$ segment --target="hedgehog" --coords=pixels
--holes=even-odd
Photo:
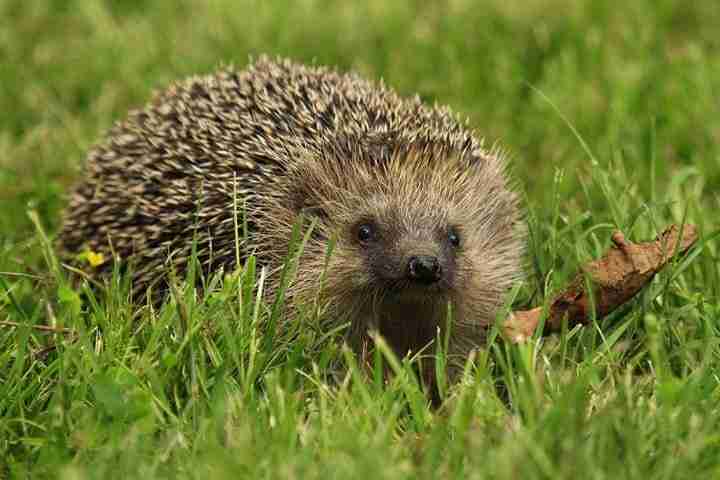
[[[68,202],[58,243],[62,258],[73,264],[83,251],[132,264],[131,279],[135,291],[162,290],[169,271],[185,272],[191,258],[196,258],[205,273],[238,270],[251,255],[266,269],[270,295],[277,290],[296,225],[310,229],[284,296],[291,312],[311,302],[323,302],[322,316],[332,325],[347,325],[346,341],[356,349],[379,333],[398,355],[434,350],[439,338],[446,338],[449,364],[459,366],[483,343],[510,286],[522,277],[523,229],[517,195],[510,184],[504,155],[496,147],[488,148],[450,108],[426,104],[417,96],[404,98],[383,83],[327,67],[303,65],[287,59],[260,57],[242,70],[224,66],[214,73],[182,80],[157,93],[145,107],[130,112],[89,153],[82,178]],[[99,279],[113,269],[108,260],[86,273]]]

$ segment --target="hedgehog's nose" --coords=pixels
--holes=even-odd
[[[409,259],[408,268],[408,272],[409,278],[415,281],[426,284],[431,284],[440,280],[442,272],[442,268],[436,256],[414,256]]]

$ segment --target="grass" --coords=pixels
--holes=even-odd
[[[0,7],[0,199],[0,353],[0,478],[250,477],[309,478],[712,478],[720,476],[720,320],[717,213],[720,205],[720,13],[715,1],[638,0],[634,2],[509,0],[434,2],[303,2],[3,0]],[[475,358],[460,386],[450,389],[440,410],[431,410],[404,362],[391,364],[398,374],[388,386],[374,373],[362,373],[351,353],[311,321],[283,333],[269,327],[275,319],[257,300],[262,286],[252,268],[218,279],[213,294],[197,301],[187,287],[181,287],[172,303],[154,311],[131,309],[126,281],[115,277],[104,299],[71,288],[53,262],[50,242],[69,186],[78,176],[84,153],[111,123],[174,78],[209,71],[220,63],[245,64],[249,55],[263,52],[354,69],[371,78],[381,77],[400,92],[451,105],[491,142],[498,141],[511,152],[514,175],[525,200],[530,231],[527,282],[520,287],[515,305],[541,304],[580,266],[606,249],[612,229],[620,228],[633,240],[650,239],[667,224],[686,221],[699,225],[703,244],[687,259],[675,262],[628,306],[602,323],[516,347],[494,341]],[[52,331],[35,330],[31,325],[51,325]]]

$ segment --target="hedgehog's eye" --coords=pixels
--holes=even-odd
[[[450,243],[454,248],[458,248],[460,245],[460,237],[458,232],[454,229],[452,229],[448,235],[448,239]]]
[[[357,229],[357,236],[358,240],[362,243],[367,243],[373,239],[374,235],[374,230],[372,225],[367,223],[359,225]]]

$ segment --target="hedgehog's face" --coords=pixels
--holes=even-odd
[[[518,277],[522,249],[520,236],[516,230],[517,214],[514,195],[506,189],[497,159],[474,165],[454,157],[424,157],[415,152],[412,156],[392,156],[381,163],[367,159],[348,161],[329,158],[325,168],[312,167],[299,171],[292,185],[292,196],[302,202],[298,209],[314,218],[315,228],[298,266],[298,280],[293,294],[298,298],[316,298],[317,290],[308,291],[311,285],[316,286],[318,278],[325,278],[321,289],[327,316],[350,320],[354,331],[380,330],[399,352],[416,351],[432,340],[452,317],[453,334],[465,339],[482,337],[484,328],[491,323],[509,285]],[[327,246],[332,244],[332,254],[326,258]]]
[[[388,208],[378,208],[359,216],[357,221],[347,223],[339,234],[344,237],[339,246],[344,250],[340,254],[356,256],[357,268],[354,283],[362,288],[376,290],[392,302],[425,304],[436,297],[441,302],[462,282],[462,271],[458,267],[462,244],[460,227],[447,221],[443,216],[436,217],[428,212],[407,212],[407,208],[396,206],[385,199],[377,203],[393,205]]]
[[[473,338],[466,332],[473,329],[475,337],[481,337],[500,303],[508,280],[498,280],[494,270],[497,260],[503,261],[503,253],[488,241],[485,231],[456,211],[457,205],[447,199],[431,204],[420,196],[413,199],[399,196],[399,191],[377,193],[359,204],[354,215],[341,215],[334,227],[335,246],[327,266],[325,290],[332,309],[340,316],[348,315],[357,327],[379,330],[401,355],[409,351],[416,352],[434,340],[451,317],[453,330],[465,328],[467,339]]]

